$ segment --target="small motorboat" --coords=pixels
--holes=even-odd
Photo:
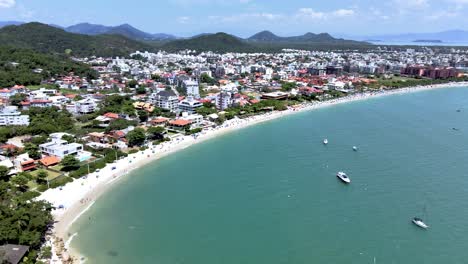
[[[324,139],[323,142],[324,145],[327,145],[328,143],[328,139]]]
[[[355,146],[353,146],[353,151],[357,151],[359,149]]]
[[[338,172],[337,175],[338,178],[343,182],[347,184],[349,184],[351,182],[350,178],[345,174],[347,173],[342,172]]]
[[[425,224],[423,220],[417,217],[416,217],[412,219],[413,224],[414,224],[419,227],[424,229],[428,229],[426,228],[430,227],[426,224]]]

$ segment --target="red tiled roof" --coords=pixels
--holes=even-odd
[[[168,118],[160,117],[158,118],[156,118],[150,121],[152,123],[164,123],[168,121]]]
[[[1,146],[0,145],[0,149],[17,149],[18,147],[12,144],[5,144]]]
[[[119,115],[114,113],[107,113],[105,114],[104,115],[104,116],[110,118],[114,119],[118,119],[119,117]]]
[[[125,135],[126,134],[122,131],[117,131],[116,130],[115,135],[119,137],[124,137]]]
[[[186,126],[192,123],[190,122],[192,121],[187,120],[179,119],[178,120],[170,121],[169,123],[170,125],[179,126]]]
[[[47,103],[51,103],[51,101],[47,100],[33,100],[29,102],[32,104],[38,104]]]
[[[30,170],[36,168],[36,165],[34,164],[30,164],[32,165],[24,166],[23,165],[22,170],[25,171]]]
[[[49,166],[57,164],[61,161],[60,160],[58,157],[54,156],[47,156],[49,157],[45,157],[40,160],[40,163],[44,164],[43,165],[48,167]]]

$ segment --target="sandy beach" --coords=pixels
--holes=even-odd
[[[74,252],[69,246],[72,234],[67,233],[72,224],[87,210],[92,207],[95,201],[103,194],[110,189],[112,185],[136,169],[183,149],[221,135],[253,125],[297,113],[350,102],[395,94],[401,94],[434,89],[468,86],[468,83],[453,83],[437,85],[406,88],[396,90],[362,93],[348,96],[344,98],[335,99],[323,102],[311,102],[289,108],[288,110],[279,112],[277,111],[242,119],[235,118],[227,121],[219,127],[207,129],[195,136],[182,136],[156,146],[150,145],[148,149],[131,155],[105,167],[104,169],[76,180],[60,188],[52,189],[46,191],[36,199],[48,201],[57,208],[52,212],[56,223],[53,230],[54,235],[66,241],[65,246],[71,253],[71,255],[77,256],[79,252]],[[63,263],[55,252],[52,263]]]

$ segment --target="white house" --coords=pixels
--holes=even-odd
[[[50,142],[46,143],[40,145],[39,147],[41,152],[42,152],[50,156],[56,156],[62,158],[63,158],[68,155],[75,155],[82,151],[83,150],[83,146],[82,144],[74,143],[68,143],[67,141],[59,139],[54,139]]]
[[[28,126],[29,124],[29,116],[27,115],[23,115],[18,111],[18,107],[14,106],[8,106],[0,110],[0,126]]]
[[[196,127],[201,125],[204,119],[202,115],[197,114],[193,114],[183,113],[181,118],[184,120],[188,120],[192,122],[190,123]]]

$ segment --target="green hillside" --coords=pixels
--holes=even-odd
[[[39,52],[61,54],[70,53],[71,55],[83,57],[88,56],[102,56],[104,57],[127,56],[131,53],[138,50],[152,50],[152,46],[144,43],[129,39],[119,35],[104,35],[92,36],[70,33],[60,29],[39,23],[30,23],[17,26],[8,26],[0,29],[0,46],[4,45],[22,48],[32,49]]]
[[[70,60],[64,56],[52,55],[46,55],[30,50],[6,47],[0,47],[0,88],[6,87],[10,87],[16,84],[23,85],[39,85],[43,79],[53,76],[67,74],[71,72],[84,77],[93,78],[97,78],[97,73],[87,65]],[[33,72],[37,70],[42,68],[42,72]]]

